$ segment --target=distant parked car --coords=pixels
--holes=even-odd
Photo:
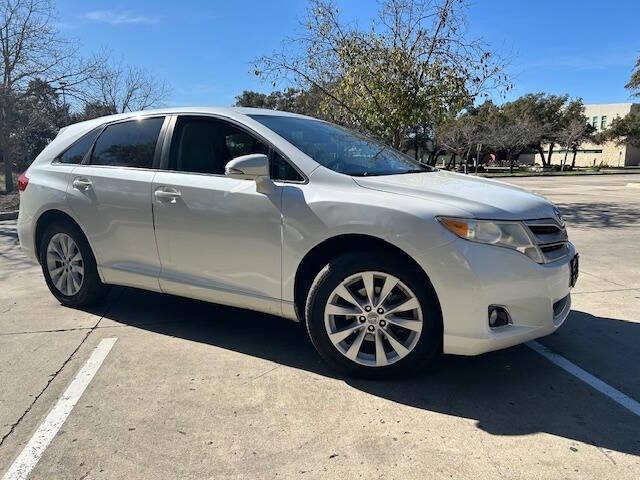
[[[102,298],[109,284],[125,285],[266,312],[305,323],[316,350],[332,366],[352,375],[379,376],[421,370],[442,352],[469,356],[510,346],[556,331],[570,312],[570,291],[577,278],[577,255],[556,208],[541,197],[499,182],[440,171],[420,164],[396,150],[341,127],[312,118],[268,110],[229,108],[197,108],[161,110],[111,116],[69,126],[44,150],[20,180],[21,199],[18,227],[22,249],[40,263],[50,292],[65,306],[82,306]]]

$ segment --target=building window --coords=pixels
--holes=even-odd
[[[600,126],[601,130],[602,130],[606,129],[607,125],[607,116],[603,115],[601,118],[601,121]]]
[[[598,116],[593,116],[592,119],[592,125],[596,130],[598,127]]]

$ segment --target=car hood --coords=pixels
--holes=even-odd
[[[555,218],[554,205],[541,196],[499,181],[438,170],[433,172],[369,177],[354,177],[355,182],[362,187],[412,197],[426,201],[433,205],[436,215],[462,215],[480,219],[521,220],[543,218]]]

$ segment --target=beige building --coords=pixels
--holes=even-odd
[[[608,142],[601,145],[586,143],[581,145],[576,154],[576,166],[590,166],[599,165],[612,167],[635,166],[640,165],[640,149],[627,145],[618,145],[613,142]],[[640,115],[640,104],[628,103],[618,103],[614,104],[595,104],[585,105],[585,113],[590,124],[594,126],[599,132],[607,128],[615,118],[624,116],[631,112]],[[552,157],[552,164],[559,164],[564,157],[565,151],[563,147],[555,145]],[[521,163],[532,163],[543,164],[539,154],[527,154],[520,157]],[[570,151],[567,160],[570,165],[574,153]],[[545,148],[545,155],[548,155],[548,148]]]

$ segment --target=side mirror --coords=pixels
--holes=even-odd
[[[234,158],[234,159],[227,163],[225,170],[225,175],[231,177],[231,178],[257,180],[261,178],[269,178],[269,161],[267,156],[263,154],[251,154]]]

